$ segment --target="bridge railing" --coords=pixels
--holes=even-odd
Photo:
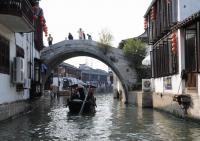
[[[62,48],[63,46],[70,47],[73,45],[73,47],[76,45],[80,46],[80,45],[84,46],[82,45],[95,46],[97,45],[97,42],[92,40],[65,40],[54,44],[50,46],[48,46],[42,49],[41,52],[43,55],[54,52],[59,51],[59,48]]]

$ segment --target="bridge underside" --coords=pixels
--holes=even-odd
[[[110,47],[108,52],[105,54],[96,42],[92,41],[84,40],[67,40],[60,42],[49,47],[44,49],[41,54],[41,58],[48,67],[47,75],[43,77],[43,85],[53,69],[65,60],[66,60],[73,57],[82,56],[86,56],[94,58],[99,60],[108,65],[117,76],[119,79],[123,88],[125,99],[124,98],[125,103],[128,103],[128,87],[130,80],[127,80],[128,77],[125,75],[131,75],[127,73],[130,73],[130,67],[129,69],[128,64],[125,59],[123,60],[122,61],[123,57],[122,51],[116,48]],[[134,71],[132,75],[136,74],[134,73]],[[129,71],[127,72],[128,67]]]

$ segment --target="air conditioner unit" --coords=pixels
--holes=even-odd
[[[152,91],[152,84],[151,79],[142,79],[142,91],[144,92],[148,92]]]
[[[14,58],[13,67],[13,83],[20,84],[24,84],[24,59],[21,57],[16,57]]]
[[[31,79],[24,79],[24,87],[23,85],[24,89],[30,89],[31,87]]]

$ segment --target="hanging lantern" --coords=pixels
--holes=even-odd
[[[155,20],[156,18],[156,7],[154,6],[152,6],[151,11],[151,20]]]
[[[144,18],[144,29],[147,29],[147,23],[148,25],[147,19],[148,18]]]
[[[41,25],[43,25],[45,23],[42,21],[40,21]]]
[[[41,25],[45,24],[44,23],[44,17],[42,16],[39,17]]]
[[[44,19],[44,17],[42,16],[40,16],[40,20],[43,21]]]
[[[172,53],[175,54],[176,54],[177,50],[177,49],[173,47],[172,49]]]
[[[43,26],[43,31],[46,31],[47,29],[47,27],[45,23]]]
[[[172,33],[171,39],[172,47],[172,53],[175,54],[176,54],[177,50],[177,44],[176,37],[176,33],[174,33],[176,32]]]
[[[38,17],[35,15],[33,15],[33,19],[36,20]]]

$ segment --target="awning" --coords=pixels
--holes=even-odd
[[[150,55],[149,55],[145,57],[142,62],[142,65],[149,66],[151,65]]]

